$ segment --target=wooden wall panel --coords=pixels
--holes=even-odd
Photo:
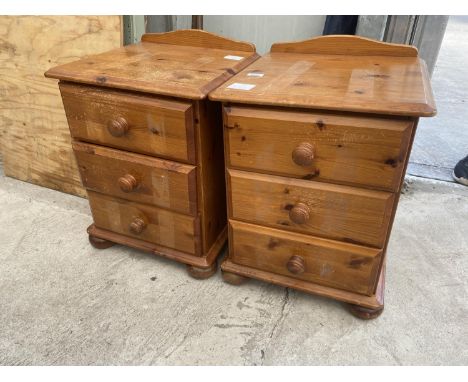
[[[43,73],[51,67],[76,60],[91,54],[99,53],[122,46],[122,26],[121,16],[0,16],[0,148],[3,158],[5,175],[65,192],[82,196],[86,193],[81,186],[78,172],[70,143],[70,137],[57,81],[45,78]]]

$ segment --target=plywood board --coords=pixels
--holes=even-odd
[[[3,156],[5,175],[65,192],[83,196],[85,192],[80,183],[79,175],[71,146],[68,127],[56,80],[44,78],[44,72],[54,66],[74,61],[92,54],[99,53],[122,46],[122,25],[121,16],[0,16],[0,150]]]

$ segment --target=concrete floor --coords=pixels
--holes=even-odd
[[[451,16],[448,23],[432,78],[432,86],[438,111],[437,117],[431,118],[421,118],[415,139],[408,169],[408,174],[426,178],[430,178],[453,182],[452,171],[457,162],[468,154],[468,85],[468,16]]]
[[[85,231],[92,218],[86,200],[4,177],[0,173],[0,239],[2,246],[0,253],[0,364],[5,365],[260,365],[398,365],[466,365],[468,361],[468,301],[467,297],[468,227],[468,188],[447,183],[414,180],[402,196],[388,254],[386,306],[383,316],[373,321],[362,321],[353,317],[334,301],[255,281],[236,287],[223,283],[219,274],[206,281],[197,281],[188,276],[183,265],[121,246],[99,251],[89,246]]]

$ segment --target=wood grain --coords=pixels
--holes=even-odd
[[[323,113],[233,106],[224,108],[226,157],[228,166],[235,168],[251,170],[306,179],[361,186],[393,191],[398,188],[407,154],[414,121],[407,119],[393,119],[353,115]],[[303,143],[311,144],[314,154],[310,165],[301,166],[295,163],[292,156],[295,149]]]
[[[362,56],[373,56],[412,57],[418,57],[418,49],[414,46],[399,44],[388,43],[374,40],[359,36],[347,35],[329,35],[327,36],[321,36],[306,40],[289,42],[278,42],[273,44],[270,50],[271,52],[316,54],[333,55]]]
[[[382,248],[385,241],[393,206],[394,197],[392,193],[355,188],[311,181],[300,180],[229,169],[227,176],[230,193],[230,199],[228,207],[230,218],[237,219],[276,228],[331,238],[342,241],[369,245]],[[301,225],[292,220],[291,213],[298,204],[303,204],[309,211],[309,216]]]
[[[375,286],[381,252],[379,249],[374,249],[343,243],[320,239],[311,236],[296,234],[230,220],[229,225],[232,241],[232,250],[228,259],[233,263],[306,281],[334,287],[368,295],[372,295]],[[306,270],[301,274],[291,273],[287,266],[289,261],[294,256],[302,259]]]
[[[147,205],[128,201],[89,191],[88,196],[95,225],[98,227],[128,236],[134,237],[139,239],[191,254],[201,255],[200,248],[197,248],[197,239],[196,235],[198,222],[196,218]],[[131,230],[130,226],[136,219],[141,219],[145,222],[145,226],[141,233],[136,233]]]
[[[46,72],[45,76],[59,79],[72,136],[75,140],[73,144],[83,182],[95,200],[91,204],[95,220],[89,234],[93,243],[100,239],[123,244],[153,252],[189,264],[189,275],[200,277],[211,275],[216,269],[215,261],[227,237],[225,199],[224,162],[222,140],[221,105],[205,99],[207,93],[258,58],[252,44],[231,40],[201,31],[178,31],[164,34],[150,34],[143,36],[141,43],[114,50],[66,65],[53,68]],[[191,254],[202,257],[203,261],[190,258]],[[92,191],[105,194],[98,199]]]
[[[225,199],[224,162],[222,140],[221,105],[205,99],[208,93],[258,57],[252,44],[231,40],[202,31],[177,31],[163,34],[146,34],[141,43],[117,49],[48,70],[44,76],[59,79],[81,177],[90,197],[90,203],[95,223],[88,229],[91,244],[101,246],[114,242],[149,251],[188,264],[189,274],[203,279],[216,271],[216,259],[227,237]]]
[[[146,42],[162,44],[168,44],[182,46],[188,46],[215,49],[249,52],[255,52],[256,49],[254,44],[247,42],[230,39],[219,35],[198,29],[191,29],[189,30],[179,30],[162,33],[148,33],[143,35],[141,39],[142,42]]]
[[[68,64],[52,68],[45,73],[46,77],[56,78],[61,80],[149,93],[196,100],[204,99],[208,93],[217,87],[258,58],[257,54],[253,52],[213,49],[208,49],[203,47],[183,46],[145,42],[130,45]],[[230,60],[225,56],[238,56],[243,58],[239,60]]]
[[[249,277],[350,303],[353,314],[368,319],[377,317],[383,310],[385,271],[385,253],[419,116],[433,116],[436,111],[425,63],[418,58],[416,49],[388,45],[353,37],[333,36],[309,41],[273,45],[271,52],[234,77],[211,94],[210,99],[224,101],[224,138],[227,167],[227,190],[229,225],[229,255],[221,266],[226,280],[240,281]],[[356,247],[368,252],[371,256],[355,261],[349,259]],[[235,82],[255,85],[249,90],[227,89]],[[332,269],[331,279],[320,279],[322,269]],[[370,266],[355,278],[353,266]],[[346,242],[365,244],[345,249]],[[328,244],[319,243],[315,240],[326,240]]]
[[[155,156],[196,164],[192,106],[190,102],[171,100],[125,92],[113,91],[96,87],[76,85],[68,83],[60,83],[60,89],[72,137],[76,139]],[[127,132],[121,136],[113,136],[108,124],[122,117],[127,125]]]
[[[219,254],[226,243],[227,233],[227,228],[221,232],[217,240],[208,252],[202,256],[196,256],[183,252],[139,239],[116,233],[111,231],[96,227],[93,223],[87,230],[89,235],[101,239],[131,247],[183,263],[203,268],[209,267],[216,262],[216,258]]]
[[[304,281],[293,277],[285,276],[233,263],[229,258],[226,258],[221,265],[221,269],[225,272],[241,276],[245,278],[251,278],[278,285],[291,288],[308,293],[330,298],[340,301],[365,307],[372,309],[377,309],[382,307],[383,299],[384,277],[384,269],[381,270],[377,290],[383,292],[379,295],[371,295],[369,296],[345,290],[314,283]]]
[[[429,85],[426,64],[417,57],[327,55],[271,52],[267,54],[239,73],[210,94],[210,99],[223,102],[305,108],[312,109],[329,110],[391,115],[414,116],[433,116],[436,112],[432,91]],[[228,88],[234,83],[240,83],[256,85],[250,90],[239,90]],[[264,77],[250,77],[251,72],[262,73]]]
[[[56,82],[44,78],[43,72],[51,67],[121,46],[121,16],[0,16],[0,69],[1,85],[0,106],[2,110],[0,117],[0,146],[3,156],[5,175],[65,192],[84,196],[85,192],[80,183],[79,174],[70,144],[70,137],[63,107]]]
[[[221,104],[207,100],[194,102],[195,117],[198,122],[196,122],[198,164],[197,168],[199,181],[197,195],[201,213],[202,238],[204,251],[208,251],[216,241],[220,233],[226,229],[227,220],[226,203],[225,173],[224,158]]]
[[[195,216],[197,212],[196,187],[196,168],[193,166],[126,152],[86,143],[73,142],[73,147],[77,160],[83,184],[87,189],[124,199],[153,205],[175,211]],[[129,192],[123,192],[119,185],[119,179],[128,175],[137,179],[137,187]]]

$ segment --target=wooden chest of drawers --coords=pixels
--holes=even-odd
[[[87,190],[94,222],[88,229],[90,243],[99,248],[106,248],[115,242],[141,249],[185,263],[191,275],[198,278],[207,278],[216,271],[216,259],[226,240],[226,220],[224,170],[221,124],[221,104],[207,100],[207,94],[258,58],[253,44],[230,40],[199,30],[182,30],[161,34],[147,34],[142,37],[142,42],[50,69],[45,76],[61,80],[59,84],[72,138],[72,143],[83,183]]]
[[[229,255],[222,265],[224,280],[238,285],[247,278],[255,278],[350,303],[351,312],[362,318],[375,318],[382,312],[385,268],[385,254],[416,127],[419,117],[435,115],[435,107],[424,62],[418,58],[417,50],[413,47],[382,43],[354,36],[327,36],[301,42],[274,44],[270,52],[211,93],[210,99],[223,102],[229,239]]]

